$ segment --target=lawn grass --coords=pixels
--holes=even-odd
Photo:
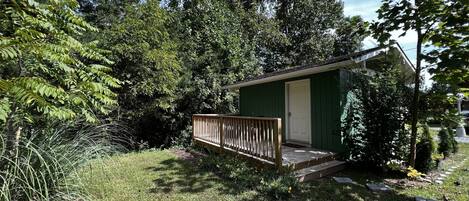
[[[191,162],[179,159],[174,154],[166,150],[161,151],[146,151],[138,153],[132,153],[115,156],[105,160],[96,160],[81,169],[80,176],[86,192],[91,195],[92,200],[120,201],[149,200],[198,200],[202,201],[221,200],[252,200],[257,196],[257,192],[246,190],[240,190],[235,184],[222,180],[210,172],[202,171],[198,171]]]
[[[268,196],[263,195],[259,192],[240,186],[233,182],[221,179],[213,173],[198,169],[195,163],[177,157],[170,151],[165,150],[161,151],[149,151],[119,155],[105,160],[96,160],[81,169],[80,174],[86,191],[90,194],[93,200],[120,200],[124,201],[139,200],[201,200],[205,201],[218,200],[269,200]],[[465,164],[456,169],[443,185],[431,184],[420,187],[404,188],[393,186],[393,191],[385,193],[373,193],[367,190],[365,186],[366,182],[381,182],[385,179],[382,175],[362,170],[348,169],[335,175],[351,177],[358,184],[352,185],[338,184],[328,177],[314,181],[303,183],[300,192],[295,192],[292,196],[291,200],[414,200],[414,196],[418,196],[440,200],[445,196],[451,200],[469,200],[469,171],[465,171],[469,166],[469,160]],[[469,156],[469,144],[460,145],[460,152],[451,159],[446,160],[442,168],[446,169],[456,163],[460,163],[462,159]],[[454,185],[454,181],[459,181],[461,186]]]
[[[401,193],[409,195],[415,195],[430,198],[437,200],[443,200],[443,197],[445,197],[449,200],[458,200],[465,201],[469,200],[469,144],[459,144],[459,152],[451,157],[445,160],[439,169],[442,172],[447,171],[451,167],[458,164],[462,165],[458,168],[451,174],[447,178],[442,185],[428,185],[423,187],[419,187],[404,189]],[[459,182],[460,184],[458,187],[454,182]],[[461,162],[465,159],[468,159],[464,162]]]

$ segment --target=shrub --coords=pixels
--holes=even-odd
[[[441,148],[448,152],[445,156],[445,157],[449,155],[451,153],[456,153],[458,150],[458,144],[454,137],[455,137],[455,133],[452,128],[454,128],[461,124],[463,121],[461,116],[457,112],[453,110],[454,111],[446,112],[441,117],[442,121],[442,125],[446,128],[447,133],[442,136],[446,138],[445,139],[443,146],[445,147]],[[442,153],[444,152],[439,152]]]
[[[412,180],[414,180],[420,177],[426,175],[422,173],[411,167],[409,167],[406,169],[407,173],[407,177]]]
[[[435,149],[434,147],[433,140],[430,134],[428,125],[424,125],[423,127],[423,131],[422,136],[420,140],[417,144],[416,161],[415,165],[415,169],[421,172],[427,172],[434,168],[436,166],[435,165],[432,158],[432,153],[433,153]]]
[[[0,200],[13,200],[17,201],[26,200],[81,200],[86,199],[86,195],[80,193],[80,182],[76,175],[76,169],[92,158],[102,157],[108,154],[126,149],[120,145],[123,139],[117,137],[112,133],[121,132],[121,128],[114,125],[88,126],[80,124],[77,125],[62,125],[40,130],[25,130],[19,140],[18,150],[12,159],[5,155],[5,147],[3,139],[0,143],[0,183],[1,187],[0,196]]]
[[[400,77],[393,71],[376,73],[376,75],[371,77],[351,72],[347,72],[350,76],[348,90],[347,94],[344,98],[344,109],[341,118],[341,131],[344,144],[346,148],[346,160],[370,167],[385,168],[388,163],[393,160],[401,161],[407,158],[409,133],[405,128],[405,123],[408,116],[408,104],[405,93],[407,89],[403,83],[395,77]]]
[[[453,154],[458,152],[458,143],[455,138],[455,133],[452,129],[450,130],[449,131],[449,141],[451,144],[451,150],[450,150]]]
[[[216,173],[220,176],[228,179],[240,186],[245,188],[254,189],[276,200],[284,200],[290,197],[292,192],[299,190],[299,183],[292,173],[288,172],[284,173],[280,173],[272,169],[260,169],[252,166],[245,161],[239,159],[234,157],[227,157],[215,155],[213,154],[203,158],[199,162],[199,167]]]
[[[453,149],[453,143],[451,137],[450,131],[446,128],[442,128],[439,132],[438,134],[439,138],[438,151],[440,154],[443,154],[444,158],[448,157],[452,151]]]
[[[346,96],[346,101],[345,109],[341,117],[341,124],[344,142],[346,146],[347,150],[345,157],[349,160],[354,161],[359,161],[361,157],[365,155],[364,151],[366,144],[364,139],[366,131],[366,125],[364,125],[364,110],[363,102],[357,96],[360,90],[356,89],[348,92]]]

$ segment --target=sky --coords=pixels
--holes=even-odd
[[[376,12],[381,5],[381,0],[343,0],[344,4],[344,15],[349,16],[359,15],[366,21],[370,21],[377,20],[377,14]],[[397,31],[392,33],[392,39],[394,39],[399,43],[406,54],[414,65],[416,61],[416,47],[417,37],[415,31],[408,32],[404,37],[398,37],[403,31]],[[371,37],[367,37],[364,41],[364,49],[372,48],[377,46],[377,41]],[[432,82],[430,79],[430,75],[426,72],[424,72],[425,83],[425,87],[430,87]]]

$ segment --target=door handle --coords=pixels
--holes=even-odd
[[[291,116],[291,112],[288,112],[288,116]]]

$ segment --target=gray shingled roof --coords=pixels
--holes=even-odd
[[[345,55],[336,57],[333,57],[324,61],[318,63],[312,64],[301,65],[292,67],[286,69],[273,72],[267,73],[257,76],[249,78],[246,79],[228,86],[227,87],[236,85],[244,83],[267,78],[284,74],[291,73],[297,71],[308,69],[310,69],[323,66],[330,64],[336,63],[349,60],[366,55],[370,53],[381,49],[387,48],[390,46],[383,46],[381,47],[377,47]],[[408,60],[407,56],[404,54],[400,46],[396,43],[395,45],[397,46],[405,58],[406,59]],[[413,68],[412,64],[410,63],[411,67]]]
[[[246,79],[235,84],[261,79],[277,75],[284,74],[288,73],[305,69],[312,68],[338,62],[344,61],[354,57],[358,57],[380,49],[385,48],[386,47],[377,47],[369,49],[341,56],[333,57],[324,61],[318,63],[312,64],[307,64],[303,65],[295,66],[285,69],[268,73],[262,74],[262,75]]]

